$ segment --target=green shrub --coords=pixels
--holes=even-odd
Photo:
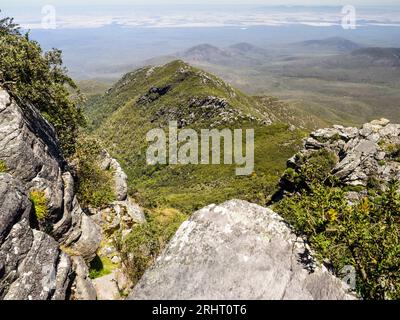
[[[34,206],[35,215],[39,221],[43,221],[47,218],[48,212],[47,199],[44,192],[39,190],[34,190],[30,192],[30,196],[29,197],[32,202]]]
[[[78,198],[83,206],[88,206],[96,208],[100,208],[107,205],[116,199],[114,184],[114,179],[111,171],[103,170],[102,169],[99,164],[99,158],[101,151],[101,147],[99,143],[96,139],[83,135],[81,135],[76,145],[76,151],[74,155],[76,165],[77,177],[76,189]]]
[[[391,144],[387,146],[387,150],[389,153],[389,157],[394,160],[396,161],[400,161],[400,144]]]
[[[348,192],[361,192],[367,189],[366,188],[366,187],[358,185],[356,186],[352,186],[351,185],[343,187],[343,191]]]
[[[94,279],[110,274],[113,270],[117,268],[117,265],[113,264],[111,260],[109,258],[105,257],[100,257],[96,255],[96,257],[91,261],[89,271],[89,275],[90,279]]]
[[[83,100],[73,80],[67,76],[67,71],[62,65],[61,51],[54,49],[44,54],[38,43],[29,39],[29,33],[22,34],[10,18],[0,19],[0,85],[8,90],[10,94],[24,102],[30,102],[54,125],[62,148],[67,157],[73,153],[79,125],[84,124],[84,119],[78,106]],[[76,94],[77,99],[73,100],[70,95],[71,88]]]
[[[0,173],[8,171],[7,170],[7,166],[5,162],[6,161],[0,160]]]
[[[369,177],[367,181],[367,187],[370,189],[379,189],[382,183],[381,182],[378,178],[371,176],[373,177]]]
[[[368,299],[400,299],[400,243],[399,239],[400,231],[400,206],[399,183],[393,181],[388,185],[387,190],[379,195],[373,193],[355,205],[349,205],[345,198],[345,191],[340,188],[330,187],[319,184],[311,186],[310,190],[303,190],[301,194],[297,194],[292,197],[284,198],[275,208],[294,228],[298,233],[307,236],[312,247],[315,251],[318,259],[330,262],[337,273],[346,265],[351,265],[357,270],[357,290],[362,297]]]
[[[306,156],[302,155],[298,155],[297,164],[299,166],[295,169],[287,168],[283,176],[283,180],[290,183],[290,186],[286,186],[291,190],[309,188],[309,186],[315,183],[332,183],[333,176],[332,178],[331,172],[337,163],[338,160],[336,155],[332,152],[325,149],[321,149]]]
[[[163,209],[156,209],[150,212],[148,215],[147,223],[135,227],[125,240],[120,242],[120,247],[123,259],[130,277],[134,284],[139,280],[147,268],[153,263],[155,259],[170,239],[176,232],[183,221],[186,220],[187,216],[174,209],[165,208]]]

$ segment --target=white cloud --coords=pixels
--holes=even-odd
[[[266,26],[278,26],[292,24],[299,24],[322,27],[339,25],[342,18],[340,7],[335,8],[329,7],[325,8],[317,7],[304,7],[293,10],[292,8],[244,7],[239,10],[237,8],[228,6],[221,10],[204,6],[196,9],[175,7],[166,8],[141,8],[130,7],[130,10],[114,7],[106,9],[96,8],[77,11],[57,8],[57,28],[95,28],[116,23],[125,27],[207,27],[230,26],[246,27],[259,25]],[[360,25],[395,26],[400,25],[400,6],[397,10],[392,8],[388,10],[382,9],[363,9],[357,10],[357,18]],[[32,29],[41,28],[41,18],[40,11],[36,13],[19,15],[16,20],[22,27]]]

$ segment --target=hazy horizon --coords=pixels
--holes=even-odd
[[[65,63],[74,77],[81,78],[89,78],[104,74],[109,74],[111,70],[124,70],[140,65],[146,60],[162,55],[169,55],[202,43],[225,47],[240,42],[248,42],[261,47],[277,46],[297,41],[319,39],[339,36],[369,46],[387,46],[400,47],[400,6],[385,7],[381,5],[370,7],[378,1],[353,1],[356,11],[356,30],[344,30],[341,24],[343,16],[341,1],[327,1],[322,5],[316,1],[251,1],[253,4],[243,4],[243,1],[214,1],[212,5],[208,2],[201,4],[196,1],[185,1],[185,4],[175,4],[183,1],[150,1],[124,1],[115,2],[94,0],[86,3],[61,1],[53,1],[55,18],[54,25],[50,28],[42,24],[42,20],[48,13],[41,5],[50,3],[43,1],[20,1],[6,4],[0,0],[1,15],[15,17],[15,21],[25,30],[31,30],[31,37],[39,42],[45,50],[55,47],[63,50]],[[393,4],[393,0],[386,3]]]

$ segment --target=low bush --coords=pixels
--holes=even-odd
[[[5,162],[6,161],[0,160],[0,173],[8,171],[7,170],[7,166]]]
[[[99,163],[99,157],[102,149],[98,141],[94,138],[82,134],[79,139],[76,145],[76,151],[74,155],[74,161],[76,169],[77,179],[77,195],[81,205],[88,207],[100,208],[114,201],[116,198],[115,194],[114,179],[111,171],[107,170],[102,170]]]
[[[33,190],[32,192],[31,190],[29,197],[32,202],[34,206],[34,211],[38,221],[44,221],[46,218],[48,214],[48,210],[47,199],[44,192],[39,190]]]
[[[113,270],[117,268],[118,266],[114,264],[113,263],[109,258],[105,257],[100,257],[96,255],[96,257],[91,261],[89,271],[89,275],[90,279],[94,279],[110,274]]]
[[[332,268],[338,274],[343,267],[347,265],[353,266],[357,273],[357,291],[365,299],[400,299],[400,205],[399,182],[391,181],[385,191],[370,192],[370,195],[354,205],[349,205],[346,200],[345,192],[342,188],[331,187],[320,184],[312,184],[309,190],[303,189],[301,193],[284,199],[274,207],[294,228],[296,232],[306,236],[320,261],[329,261]]]
[[[124,263],[130,276],[131,280],[135,283],[139,280],[147,268],[153,263],[155,259],[170,239],[176,232],[183,221],[187,219],[187,216],[174,209],[165,208],[163,209],[158,209],[148,212],[147,217],[147,223],[135,227],[125,240],[120,240],[120,247]]]

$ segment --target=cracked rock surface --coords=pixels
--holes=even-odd
[[[62,155],[54,129],[40,114],[34,107],[28,104],[18,103],[4,90],[0,88],[0,160],[6,164],[6,172],[0,172],[0,299],[21,300],[52,300],[66,299],[74,272],[70,256],[60,250],[60,244],[64,247],[73,247],[75,255],[89,262],[95,254],[101,241],[101,231],[83,212],[74,194],[74,180]],[[48,213],[44,224],[36,218],[32,203],[29,199],[31,191],[40,191],[44,193]],[[74,277],[86,279],[88,275],[81,272]],[[87,273],[87,269],[82,269]]]
[[[240,200],[232,200],[218,206],[211,205],[194,213],[190,220],[181,226],[165,250],[157,260],[154,266],[147,271],[131,293],[129,299],[354,299],[343,282],[315,263],[304,241],[296,236],[279,215],[268,209]]]

